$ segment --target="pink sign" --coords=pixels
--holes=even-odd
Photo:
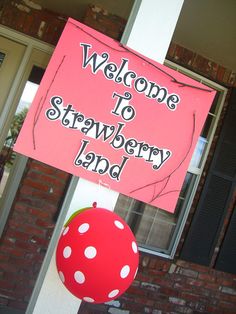
[[[76,21],[69,19],[48,66],[39,88],[16,143],[15,151],[96,183],[102,182],[114,190],[173,213],[192,154],[215,94],[211,89],[185,76],[140,55],[110,38],[103,35]]]

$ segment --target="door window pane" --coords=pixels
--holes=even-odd
[[[24,121],[25,117],[32,102],[39,86],[38,78],[34,80],[34,76],[32,75],[38,67],[34,66],[32,70],[28,81],[27,81],[13,118],[4,144],[2,149],[0,152],[0,198],[1,198],[8,179],[15,159],[15,154],[13,151],[13,147],[21,128]],[[42,71],[41,78],[42,78],[43,73]],[[44,71],[43,69],[39,68],[40,69]],[[33,82],[36,81],[37,83]]]

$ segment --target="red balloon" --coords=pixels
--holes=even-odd
[[[136,241],[134,235],[125,221],[115,213],[103,208],[92,208],[81,212],[66,224],[58,243],[56,254],[56,263],[58,272],[61,280],[68,290],[77,297],[85,301],[95,303],[102,303],[110,301],[121,295],[129,287],[136,275],[138,268],[139,255]]]

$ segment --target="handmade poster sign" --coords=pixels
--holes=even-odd
[[[69,19],[49,64],[15,146],[16,151],[73,174],[98,183],[101,180],[112,189],[168,211],[173,212],[195,146],[215,94],[211,89],[185,76],[140,55],[110,38],[72,19]]]

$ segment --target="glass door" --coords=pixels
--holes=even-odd
[[[12,170],[16,157],[16,153],[13,152],[13,147],[21,128],[30,106],[33,100],[39,86],[39,84],[44,72],[44,69],[36,66],[33,66],[30,76],[26,83],[12,120],[3,146],[0,152],[0,200],[7,183],[10,173]]]
[[[4,37],[0,35],[0,91],[0,115],[2,111],[7,97],[9,93],[17,72],[23,58],[24,54],[26,50],[26,46]]]
[[[13,151],[13,147],[18,135],[28,110],[32,102],[50,58],[50,54],[36,49],[33,49],[26,66],[23,77],[20,83],[13,101],[9,109],[9,112],[6,120],[2,126],[0,132],[1,141],[2,145],[0,147],[0,234],[2,233],[12,204],[22,176],[27,160],[27,158],[18,154]],[[4,56],[2,56],[3,60],[4,65]],[[1,78],[1,70],[0,72],[0,80]]]

